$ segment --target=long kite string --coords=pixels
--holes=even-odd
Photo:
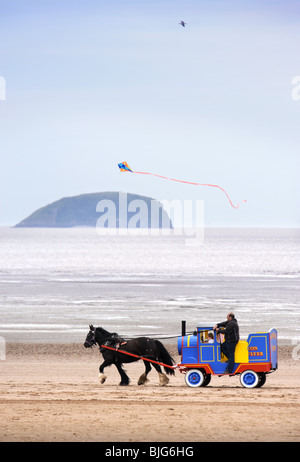
[[[235,206],[232,202],[229,196],[225,190],[221,187],[219,185],[209,184],[205,184],[180,180],[159,175],[147,172],[143,172],[131,171],[134,173],[154,176],[172,181],[184,183],[193,185],[204,186],[208,186],[216,188],[218,188],[224,192],[228,199],[230,203],[233,208],[237,209],[242,202],[246,202],[246,200],[243,200],[240,202]]]

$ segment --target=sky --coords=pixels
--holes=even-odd
[[[298,0],[202,0],[59,0],[0,0],[0,84],[5,80],[5,99],[0,100],[0,226],[14,225],[39,208],[63,197],[101,191],[121,191],[146,195],[159,200],[204,200],[205,225],[231,227],[300,227],[299,195],[300,147],[300,96],[295,98],[295,77],[300,76],[299,44],[300,40],[300,5]],[[238,209],[233,209],[222,192],[214,188],[192,186],[151,177],[119,172],[117,164],[126,160],[133,170],[150,172],[187,181],[217,184],[225,189],[234,203],[247,199]],[[187,23],[185,29],[178,24],[182,19]]]

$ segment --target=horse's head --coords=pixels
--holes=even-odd
[[[90,348],[94,346],[96,343],[96,338],[95,340],[96,334],[96,328],[91,324],[89,327],[90,330],[89,331],[87,335],[86,339],[84,343],[84,345],[86,348]]]

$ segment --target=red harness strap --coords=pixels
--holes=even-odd
[[[114,348],[105,345],[101,345],[101,347],[109,349],[116,352],[125,354],[130,356],[135,357],[142,360],[149,361],[149,362],[157,364],[167,368],[174,369],[178,367],[178,365],[171,366],[148,358],[143,357],[138,355]]]

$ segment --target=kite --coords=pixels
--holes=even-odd
[[[171,178],[156,174],[148,172],[141,172],[133,171],[125,161],[120,163],[119,162],[118,166],[121,172],[129,172],[137,174],[148,175],[149,175],[172,181],[188,184],[199,186],[207,186],[217,188],[224,192],[228,200],[233,208],[237,209],[242,202],[246,202],[246,200],[243,200],[236,205],[233,204],[228,194],[227,193],[221,186],[213,184],[208,184],[192,182]]]
[[[118,165],[121,172],[125,172],[128,171],[133,173],[132,169],[128,166],[127,162],[121,162],[123,163],[119,163]]]

